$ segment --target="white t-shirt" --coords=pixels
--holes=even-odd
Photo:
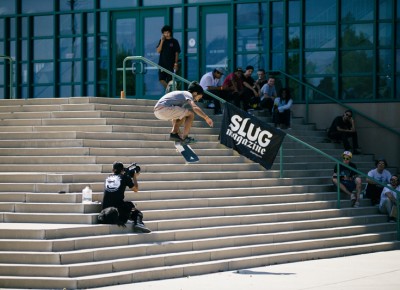
[[[391,188],[385,187],[384,188],[382,191],[380,201],[380,206],[383,206],[384,203],[388,198],[386,194],[387,192],[391,192],[396,199],[397,199],[397,195]],[[396,187],[395,190],[400,191],[400,185]],[[387,185],[390,186],[390,184]]]
[[[209,72],[205,74],[204,74],[201,79],[199,84],[204,90],[208,90],[208,87],[214,86],[212,87],[218,87],[222,86],[222,80],[220,79],[214,78],[213,73],[214,72]]]
[[[374,169],[373,169],[368,172],[368,176],[373,178],[378,181],[385,184],[389,184],[392,175],[391,174],[388,170],[385,169],[381,172],[383,173],[379,173],[376,168]],[[376,185],[379,186],[380,188],[380,185]],[[368,185],[367,186],[368,188]]]
[[[185,104],[190,100],[194,101],[193,100],[193,97],[191,93],[187,91],[173,91],[169,93],[168,93],[161,98],[157,103],[154,108],[156,108],[161,105],[161,106],[166,107],[178,106],[181,107]]]

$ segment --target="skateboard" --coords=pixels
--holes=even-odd
[[[174,144],[176,149],[185,159],[187,163],[194,163],[199,161],[199,159],[197,155],[190,146],[186,144],[182,144],[181,142],[175,141]]]

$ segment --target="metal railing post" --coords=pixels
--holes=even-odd
[[[395,200],[397,200],[396,204],[397,208],[397,218],[396,216],[397,222],[397,238],[400,242],[400,201],[399,203],[400,199],[400,194],[398,193],[396,193],[397,199]]]
[[[310,89],[306,88],[306,92],[305,99],[306,104],[305,119],[306,124],[309,124],[309,90]]]
[[[337,208],[339,209],[341,208],[340,201],[341,190],[340,189],[340,164],[338,161],[336,167],[337,168],[336,173],[337,171],[336,181],[337,179]]]
[[[10,88],[10,99],[13,99],[13,59],[9,56],[4,55],[0,55],[0,59],[1,58],[9,60],[10,64],[9,75],[10,80],[9,84]]]
[[[284,174],[283,163],[283,142],[282,145],[280,147],[280,178],[283,178]]]
[[[124,58],[123,65],[123,91],[121,93],[121,98],[123,95],[125,99],[126,95],[126,62]]]

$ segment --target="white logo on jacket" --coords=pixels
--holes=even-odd
[[[105,187],[107,191],[113,192],[117,191],[121,184],[121,177],[118,175],[110,175],[105,181]]]

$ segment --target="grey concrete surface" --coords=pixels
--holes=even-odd
[[[316,260],[283,264],[204,275],[131,284],[97,288],[103,290],[125,290],[129,289],[138,290],[232,290],[236,289],[247,290],[304,290],[308,289],[325,290],[400,290],[400,250],[395,251],[381,252],[336,258]]]

